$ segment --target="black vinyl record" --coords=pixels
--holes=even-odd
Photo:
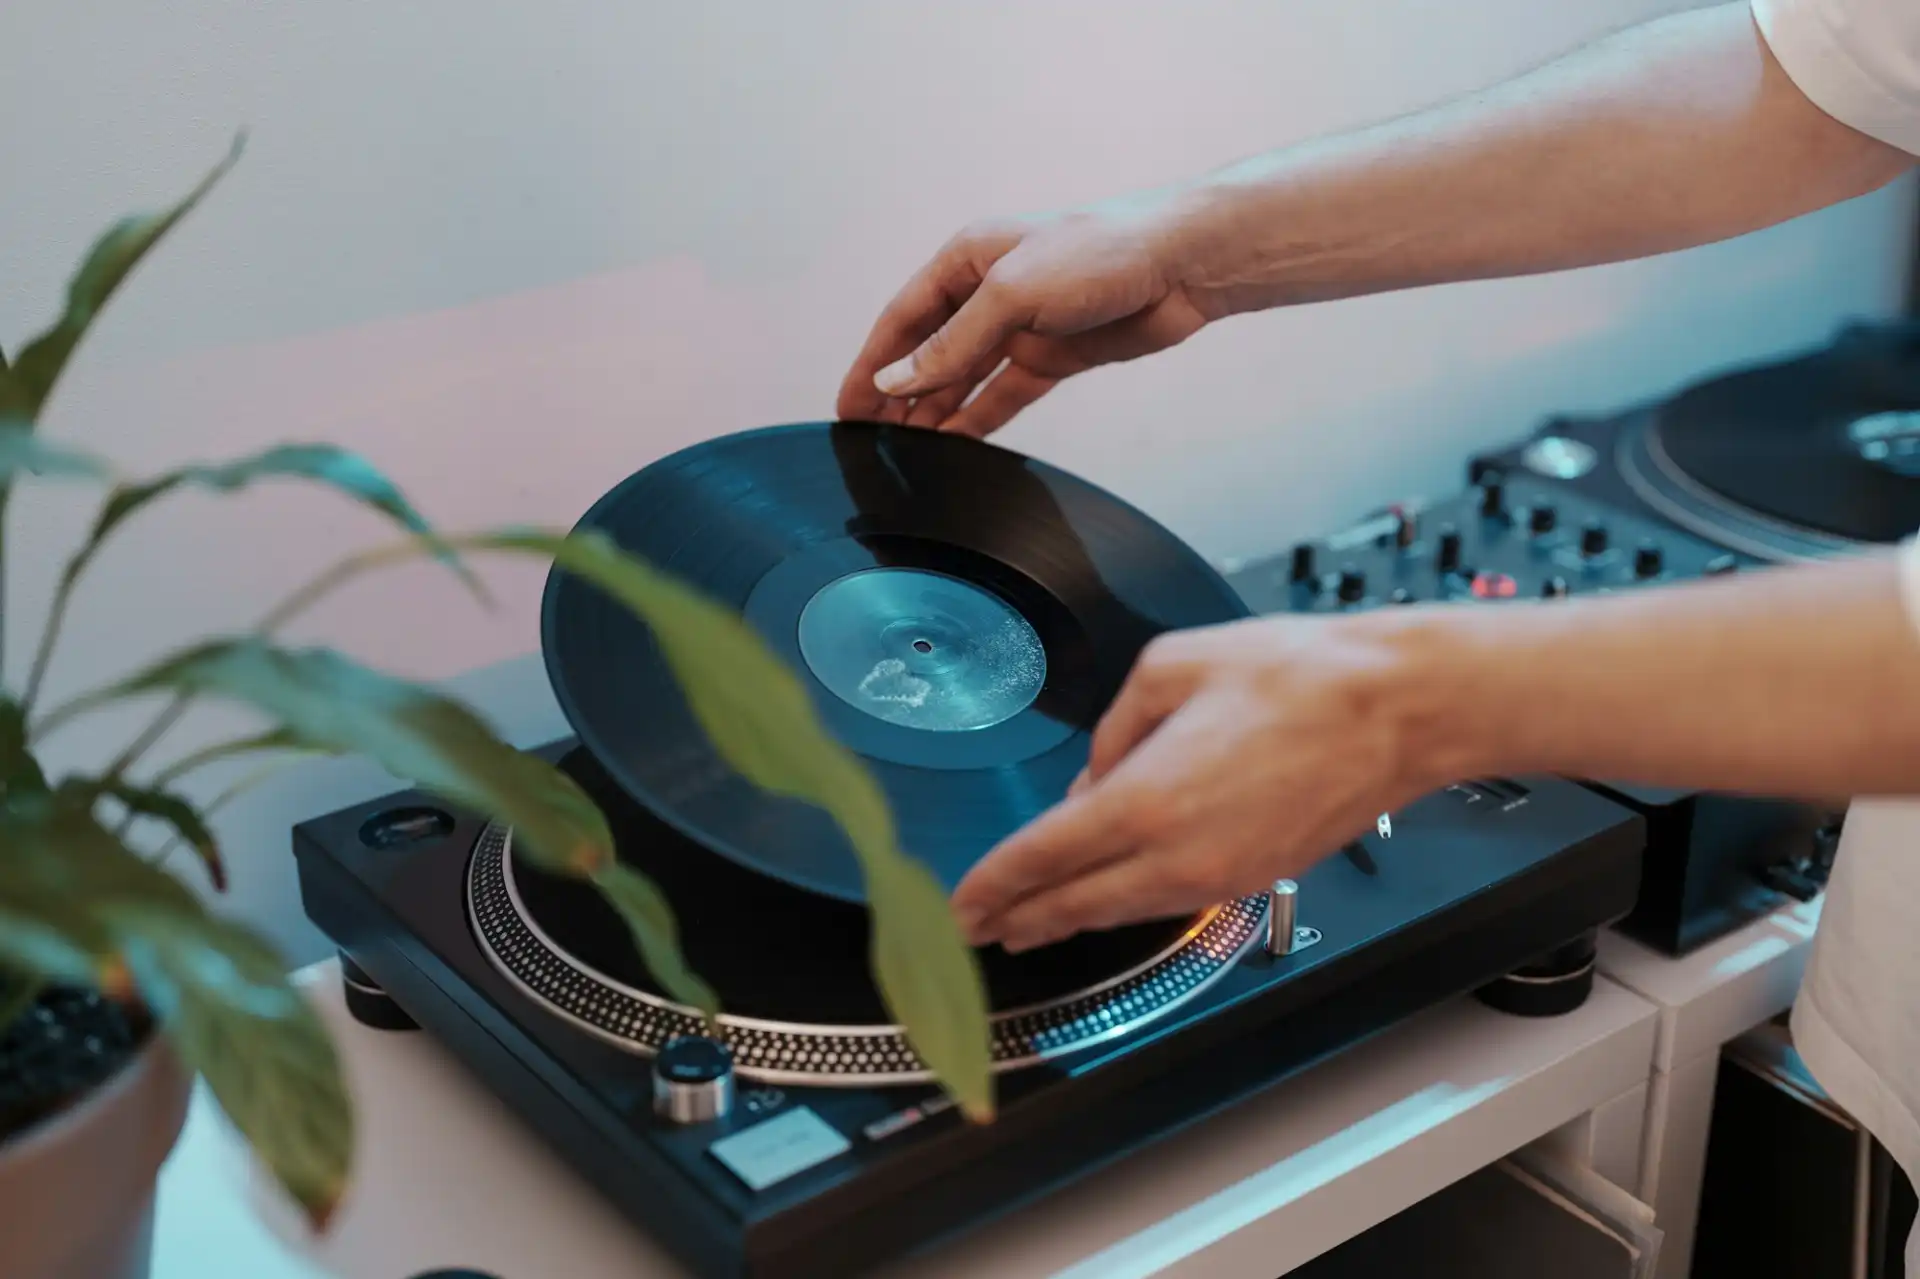
[[[951,889],[991,847],[1058,801],[1086,759],[1090,733],[1149,639],[1162,632],[1246,617],[1246,605],[1216,571],[1162,525],[1090,483],[994,444],[915,428],[823,421],[748,431],[689,447],[641,470],[602,498],[580,521],[744,617],[804,683],[828,732],[863,759],[889,798],[902,845]],[[648,628],[589,584],[556,569],[543,602],[543,651],[556,696],[581,742],[631,797],[704,847],[793,885],[851,902],[866,900],[859,864],[838,828],[817,806],[763,792],[727,766],[693,716]]]
[[[1668,459],[1699,485],[1747,509],[1788,524],[1856,542],[1893,543],[1920,529],[1920,326],[1861,326],[1847,330],[1833,345],[1811,355],[1742,371],[1689,388],[1658,411],[1655,430]]]

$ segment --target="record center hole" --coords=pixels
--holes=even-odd
[[[931,642],[925,639],[918,639],[913,642],[912,647],[917,651],[924,654],[931,652],[934,646]]]

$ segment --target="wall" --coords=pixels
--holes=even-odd
[[[362,447],[449,527],[523,519],[565,524],[615,480],[667,451],[726,430],[828,414],[835,384],[880,304],[926,253],[971,216],[1090,198],[1416,107],[1520,71],[1606,31],[1675,7],[1671,0],[1466,0],[1083,2],[1064,0],[836,0],[751,6],[342,0],[306,6],[69,0],[0,9],[0,341],[12,345],[51,315],[72,262],[106,220],[174,198],[219,155],[236,125],[252,130],[243,165],[124,293],[74,366],[49,425],[142,469],[318,436]],[[1267,550],[1397,495],[1456,484],[1462,455],[1559,409],[1603,409],[1667,390],[1707,369],[1821,340],[1842,317],[1890,311],[1904,282],[1912,193],[1907,186],[1735,243],[1613,268],[1361,300],[1234,321],[1165,356],[1068,384],[1001,438],[1122,492],[1216,557]],[[286,487],[234,499],[188,498],[148,517],[104,555],[78,604],[51,684],[65,693],[176,642],[248,622],[285,590],[379,530],[336,502]],[[415,676],[446,678],[531,652],[540,575],[512,564],[494,572],[499,608],[481,611],[431,569],[398,571],[349,589],[314,614],[301,633]],[[286,821],[379,782],[340,764],[286,783],[233,812],[237,898],[301,940],[282,854]],[[36,492],[18,508],[7,629],[9,672],[17,679],[63,548],[89,515],[76,494]],[[520,730],[552,722],[533,664],[475,677]],[[89,757],[129,722],[104,716],[55,740],[55,757]],[[198,715],[167,743],[176,749],[223,730],[219,715]]]

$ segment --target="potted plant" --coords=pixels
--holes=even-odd
[[[146,1229],[158,1169],[177,1138],[196,1076],[316,1230],[323,1229],[349,1187],[354,1147],[352,1108],[332,1042],[272,946],[244,922],[212,908],[225,879],[212,813],[236,791],[196,803],[185,779],[215,762],[315,752],[363,753],[400,779],[516,828],[516,844],[548,868],[590,881],[624,918],[653,974],[678,998],[715,1014],[713,991],[682,962],[671,908],[651,883],[616,859],[607,820],[565,774],[497,739],[474,712],[438,691],[389,676],[327,648],[286,648],[275,635],[307,606],[352,577],[411,556],[433,555],[480,593],[469,559],[484,554],[536,556],[601,588],[652,627],[698,720],[733,766],[758,786],[815,802],[834,815],[861,861],[873,906],[875,982],[923,1059],[976,1121],[992,1118],[985,993],[937,880],[898,847],[884,796],[852,754],[824,733],[803,685],[734,614],[599,537],[512,527],[455,536],[434,531],[394,485],[362,458],[324,444],[282,444],[228,463],[194,463],[163,474],[130,478],[87,450],[52,441],[37,429],[42,411],[90,324],[143,258],[240,159],[239,137],[230,153],[175,207],[119,221],[95,242],[71,280],[64,310],[51,327],[0,360],[0,570],[11,485],[26,480],[99,484],[104,498],[90,533],[67,561],[23,683],[0,682],[0,1251],[11,1279],[132,1279],[148,1272]],[[50,707],[41,694],[67,605],[100,547],[156,501],[183,487],[226,492],[271,479],[317,483],[389,517],[400,532],[395,545],[351,555],[269,611],[254,630],[165,654],[106,686]],[[157,700],[153,721],[112,757],[55,778],[39,762],[43,743],[75,719],[107,705]],[[150,768],[147,757],[176,721],[202,698],[240,705],[260,719],[259,731]],[[213,893],[196,892],[166,861],[176,848],[191,852]]]

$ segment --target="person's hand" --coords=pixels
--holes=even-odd
[[[956,888],[952,904],[971,942],[1023,951],[1087,931],[1193,912],[1295,876],[1374,826],[1378,817],[1437,786],[1435,753],[1412,741],[1414,727],[1428,724],[1421,675],[1412,668],[1426,641],[1399,617],[1380,611],[1345,619],[1265,617],[1163,635],[1148,646],[1093,735],[1088,765],[1065,800],[993,849]]]
[[[1197,332],[1209,319],[1173,275],[1174,226],[1167,197],[1141,196],[1059,214],[984,223],[961,232],[913,276],[883,311],[841,385],[836,410],[841,419],[902,423],[985,437],[1068,377],[1098,365],[1128,360],[1173,346]]]

